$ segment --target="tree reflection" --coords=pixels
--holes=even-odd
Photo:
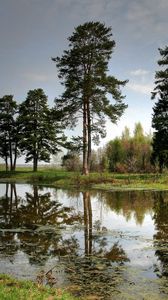
[[[0,198],[0,218],[1,228],[10,228],[10,225],[13,213],[17,210],[18,204],[18,199],[16,191],[16,187],[14,183],[10,184],[7,183],[6,186],[5,194]]]
[[[152,214],[153,203],[153,199],[152,194],[144,191],[115,191],[111,193],[107,192],[103,192],[100,196],[105,205],[118,214],[122,214],[126,219],[128,222],[133,216],[134,220],[135,218],[136,224],[142,225],[144,220],[145,215],[148,213]]]
[[[56,200],[51,200],[51,195],[49,192],[45,193],[36,186],[32,186],[32,192],[26,193],[25,198],[17,197],[16,186],[13,184],[6,184],[6,191],[4,196],[0,198],[0,225],[1,229],[0,234],[0,251],[6,255],[13,254],[20,249],[28,255],[30,263],[44,263],[49,256],[54,256],[60,253],[60,248],[63,249],[64,245],[64,240],[62,236],[62,226],[67,224],[72,225],[76,220],[80,221],[82,216],[74,215],[74,209],[64,206]],[[67,251],[65,246],[64,253]],[[5,254],[4,251],[4,244],[5,246]]]
[[[114,191],[110,192],[104,191],[97,191],[91,190],[93,191],[89,191],[91,199],[92,198],[96,198],[99,202],[100,203],[109,210],[109,209],[113,211],[119,215],[123,215],[125,217],[126,221],[128,221],[132,218],[134,218],[136,222],[137,225],[142,225],[146,214],[151,214],[152,216],[153,208],[153,194],[149,191]],[[80,198],[80,192],[78,191],[66,191],[67,196],[70,197],[77,199]]]
[[[16,239],[16,233],[14,232],[9,232],[12,228],[13,224],[12,220],[14,215],[17,210],[18,206],[18,202],[19,200],[16,191],[16,187],[14,183],[10,184],[7,183],[4,195],[0,198],[0,229],[1,227],[0,236],[0,252],[5,255],[7,254],[10,255],[14,255],[17,251],[20,248]],[[6,230],[9,229],[9,231],[5,231],[5,232],[2,230]]]
[[[128,260],[124,251],[117,241],[109,250],[108,240],[107,237],[108,236],[108,232],[107,228],[103,227],[101,229],[101,223],[98,219],[93,225],[92,218],[92,211],[91,200],[91,196],[89,191],[81,193],[83,194],[83,198],[84,220],[84,231],[85,251],[85,255],[92,255],[101,256],[111,260],[112,261],[117,261],[121,260],[126,261]],[[105,247],[108,246],[108,249]]]
[[[18,197],[15,185],[6,185],[6,191],[4,195],[0,200],[0,227],[1,225],[0,246],[1,252],[11,256],[19,250],[27,254],[30,263],[44,265],[46,261],[49,257],[59,257],[60,266],[64,265],[66,277],[68,276],[70,284],[79,288],[74,293],[82,296],[92,293],[103,299],[107,299],[122,281],[123,277],[123,264],[128,261],[128,257],[122,246],[116,239],[120,239],[118,237],[114,239],[108,228],[103,227],[100,220],[95,221],[92,210],[93,205],[92,200],[100,198],[98,205],[100,204],[106,208],[122,214],[127,218],[131,217],[132,213],[137,215],[137,222],[142,222],[145,212],[151,210],[151,203],[148,199],[148,205],[145,198],[143,210],[137,202],[140,201],[142,207],[142,198],[133,193],[106,193],[102,194],[97,192],[83,191],[85,192],[67,191],[67,197],[75,198],[73,203],[77,205],[76,210],[71,207],[61,204],[59,200],[59,192],[53,196],[47,190],[40,189],[36,186],[32,186],[31,191],[26,193],[24,197]],[[65,226],[72,230],[66,231]],[[77,230],[73,233],[72,229],[75,229],[75,225]],[[79,199],[80,205],[76,199]],[[74,224],[73,228],[69,226]],[[83,226],[79,226],[81,222]]]
[[[161,263],[161,271],[162,275],[168,277],[168,193],[161,191],[163,192],[158,192],[154,194],[154,200],[155,198],[154,207],[154,219],[157,232],[154,236],[154,244],[157,250],[156,249],[156,254],[159,259]]]
[[[85,227],[84,231],[85,235],[85,254],[87,255],[92,254],[92,209],[91,204],[90,193],[88,192],[83,192],[83,198],[84,216],[84,223]]]
[[[17,218],[17,222],[20,226],[24,226],[28,228],[37,228],[37,226],[41,225],[54,224],[59,225],[62,223],[66,224],[69,220],[69,215],[67,215],[71,212],[71,208],[62,206],[62,204],[57,201],[55,201],[51,200],[51,194],[48,192],[44,194],[40,194],[37,186],[32,186],[33,192],[31,193],[26,193],[26,205],[21,205],[17,211],[16,215],[15,213],[15,218]]]
[[[80,256],[74,256],[73,253],[69,254],[68,262],[65,263],[65,271],[72,285],[69,286],[70,291],[76,295],[81,296],[85,296],[91,294],[97,297],[102,297],[99,299],[108,299],[114,290],[122,279],[122,271],[119,267],[121,263],[128,261],[127,255],[121,245],[117,242],[112,245],[109,245],[108,237],[108,230],[104,228],[104,232],[100,231],[100,225],[98,221],[93,225],[92,215],[91,194],[89,191],[82,192],[83,199],[84,219],[84,255]],[[117,261],[118,265],[114,265]]]

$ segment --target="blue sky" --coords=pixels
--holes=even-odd
[[[43,88],[48,97],[50,103],[52,106],[54,98],[61,94],[62,88],[57,77],[57,70],[50,57],[60,56],[67,47],[67,37],[71,35],[75,27],[87,21],[100,21],[112,27],[113,37],[116,42],[116,46],[110,62],[110,73],[118,78],[122,80],[129,79],[129,82],[122,92],[126,95],[125,102],[129,105],[125,113],[116,126],[107,121],[107,136],[105,140],[101,142],[101,146],[108,140],[120,134],[126,125],[133,129],[135,122],[141,122],[146,132],[149,132],[151,125],[151,116],[153,103],[150,98],[150,94],[153,88],[154,78],[155,72],[158,68],[157,63],[159,56],[158,47],[165,47],[168,43],[168,37],[167,33],[168,23],[168,0],[51,0],[0,0],[0,39],[1,43],[0,52],[0,96],[7,94],[13,94],[16,100],[20,102],[25,100],[28,90],[36,88]]]

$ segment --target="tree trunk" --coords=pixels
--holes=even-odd
[[[33,172],[36,172],[37,171],[38,161],[36,154],[33,159]]]
[[[16,169],[17,153],[17,144],[15,144],[14,156],[13,167],[14,172]]]
[[[90,171],[91,157],[91,121],[90,112],[89,101],[87,104],[87,111],[88,127],[87,129],[88,133],[88,148],[87,159],[88,171]]]
[[[34,147],[33,156],[33,172],[36,172],[37,171],[38,161],[38,151],[37,142],[34,142],[34,146],[32,147]],[[35,141],[37,139],[35,135]]]
[[[38,161],[38,156],[36,148],[34,151],[33,162],[33,172],[36,172],[37,171]]]
[[[5,158],[5,164],[6,172],[9,170],[8,159],[7,155]]]
[[[83,173],[84,175],[88,175],[89,172],[88,167],[88,163],[87,159],[88,155],[88,139],[87,124],[88,126],[87,117],[87,106],[86,102],[84,102],[83,109]]]
[[[9,138],[9,149],[10,163],[10,171],[14,170],[13,169],[13,161],[12,148],[12,143],[10,137]]]

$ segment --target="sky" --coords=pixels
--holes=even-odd
[[[59,81],[55,64],[51,61],[51,57],[61,56],[68,47],[68,43],[67,39],[78,25],[91,21],[99,21],[112,28],[113,38],[116,42],[116,46],[109,64],[109,73],[121,80],[129,79],[129,81],[122,91],[125,96],[125,103],[128,104],[128,108],[116,125],[112,124],[107,120],[107,135],[105,139],[101,141],[101,146],[114,137],[120,136],[125,126],[128,126],[132,131],[135,123],[141,122],[146,133],[149,133],[151,126],[152,107],[154,103],[151,99],[151,93],[154,87],[154,79],[155,73],[158,69],[157,62],[159,58],[159,53],[158,48],[164,48],[168,43],[168,37],[167,33],[168,25],[168,0],[53,0],[0,0],[0,97],[11,93],[17,101],[21,102],[25,100],[28,90],[39,88],[43,88],[48,98],[51,107],[54,102],[54,98],[60,96],[63,89]],[[72,134],[78,133],[77,128]]]

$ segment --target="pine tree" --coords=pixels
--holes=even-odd
[[[56,64],[59,71],[59,77],[65,87],[65,90],[61,98],[56,100],[56,108],[64,112],[67,122],[73,127],[77,124],[79,119],[82,119],[83,125],[83,173],[88,174],[90,166],[92,144],[92,140],[98,141],[99,136],[104,137],[105,135],[105,116],[109,117],[112,122],[116,122],[118,118],[122,115],[126,106],[123,102],[123,97],[120,90],[120,86],[124,86],[127,81],[120,81],[113,76],[108,75],[108,65],[115,43],[112,39],[111,27],[108,28],[99,22],[88,22],[77,27],[69,39],[69,49],[65,51],[62,57],[51,58]],[[111,102],[107,96],[111,94],[114,102]]]
[[[16,161],[18,153],[18,146],[17,125],[16,117],[17,111],[17,104],[12,95],[6,95],[1,98],[0,99],[0,142],[1,140],[0,147],[0,156],[5,160],[6,170],[8,170],[10,165],[10,170],[15,170],[16,165]]]
[[[54,122],[52,114],[52,110],[49,109],[47,102],[47,97],[42,89],[35,89],[28,92],[26,100],[20,105],[19,116],[19,122],[20,132],[19,130],[20,138],[20,146],[21,150],[26,156],[26,163],[33,160],[33,170],[37,171],[39,161],[50,162],[50,154],[55,154],[58,150],[58,144],[60,144],[62,138],[58,137],[60,130],[55,122]]]
[[[152,126],[155,130],[154,132],[153,143],[153,147],[152,160],[154,163],[158,162],[160,171],[161,173],[164,167],[168,167],[168,46],[167,46],[163,49],[159,49],[160,54],[162,58],[158,61],[159,67],[160,65],[163,69],[156,72],[155,79],[155,88],[153,93],[152,94],[152,99],[158,98],[153,108]]]

